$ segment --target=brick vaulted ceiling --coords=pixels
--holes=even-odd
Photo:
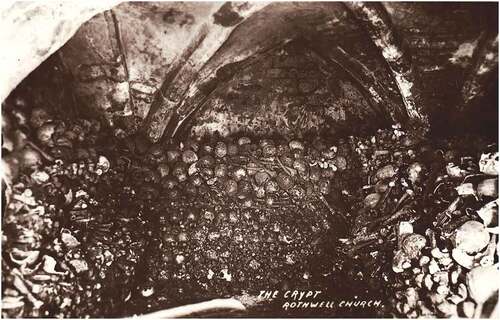
[[[471,114],[480,114],[485,120],[497,112],[496,102],[497,70],[497,4],[481,3],[382,3],[292,2],[288,3],[216,2],[131,2],[120,4],[95,16],[81,26],[74,36],[18,87],[18,92],[31,87],[30,95],[40,104],[49,102],[53,107],[97,113],[124,134],[140,133],[153,142],[179,135],[215,133],[227,134],[242,130],[265,134],[279,133],[299,136],[311,132],[331,134],[381,127],[396,121],[420,125],[430,122],[431,127],[442,121],[463,121]],[[49,98],[51,90],[59,93]]]

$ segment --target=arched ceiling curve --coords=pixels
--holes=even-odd
[[[125,2],[95,16],[83,25],[48,63],[56,63],[60,68],[58,76],[70,79],[74,104],[80,110],[96,111],[118,130],[130,134],[140,131],[153,142],[181,133],[203,133],[215,130],[229,133],[235,130],[256,130],[273,123],[276,131],[292,134],[320,128],[329,132],[340,128],[355,127],[363,123],[405,121],[412,117],[411,102],[421,116],[431,115],[431,120],[460,111],[472,110],[492,82],[497,66],[497,29],[485,19],[478,21],[478,17],[497,5],[481,4],[474,6],[405,3],[347,4],[336,2],[245,3],[201,2],[149,2],[145,3]],[[315,82],[318,92],[288,94],[289,87],[314,87]],[[255,121],[264,112],[270,122]],[[249,108],[249,98],[261,100]],[[314,101],[321,101],[320,107],[312,108]]]

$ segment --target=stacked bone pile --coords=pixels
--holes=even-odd
[[[109,175],[110,161],[100,153],[104,148],[97,147],[97,140],[105,137],[97,120],[78,119],[63,121],[54,117],[42,109],[34,109],[30,112],[23,113],[21,106],[4,115],[5,122],[3,140],[5,178],[4,195],[8,203],[4,210],[2,229],[3,257],[2,261],[3,315],[11,317],[54,316],[82,316],[88,314],[103,314],[107,305],[101,301],[101,294],[117,283],[126,287],[144,243],[140,227],[135,216],[127,221],[113,202],[126,192],[121,187],[118,175]],[[113,261],[120,261],[119,265],[112,265]],[[106,278],[107,288],[102,282]]]
[[[345,160],[350,149],[332,146],[328,148],[319,140],[308,147],[298,140],[287,141],[278,139],[254,139],[244,136],[236,138],[224,139],[217,138],[173,144],[162,147],[154,146],[147,152],[146,157],[151,164],[149,168],[159,176],[148,181],[159,181],[160,189],[151,182],[145,187],[149,190],[160,190],[160,195],[150,195],[164,200],[156,201],[162,213],[156,220],[156,238],[151,245],[161,249],[150,250],[146,259],[147,276],[142,287],[143,305],[159,306],[163,303],[158,297],[169,297],[169,302],[175,305],[194,299],[210,296],[216,297],[245,291],[257,293],[262,287],[280,287],[292,283],[296,285],[309,285],[313,282],[321,283],[321,274],[310,260],[322,256],[321,248],[323,243],[329,243],[326,233],[331,227],[331,221],[341,222],[341,213],[330,205],[331,190],[343,188],[346,179],[338,179],[338,175],[353,176],[356,168]],[[145,177],[149,176],[144,171],[138,176]]]
[[[398,220],[405,219],[411,221],[417,220],[421,216],[413,208],[424,191],[426,178],[429,174],[430,161],[421,155],[429,152],[430,147],[421,144],[416,136],[410,135],[403,131],[399,125],[395,125],[389,130],[379,130],[374,136],[352,138],[352,145],[360,160],[362,169],[358,174],[363,183],[359,189],[348,189],[343,191],[350,205],[350,216],[353,221],[350,238],[340,240],[344,245],[346,254],[365,267],[363,271],[358,268],[353,268],[353,277],[363,281],[373,283],[373,287],[380,287],[380,283],[387,281],[386,265],[388,264],[386,260],[389,245],[395,242],[395,226]]]
[[[461,141],[457,139],[437,143],[433,146],[421,144],[401,143],[387,150],[371,149],[369,141],[360,142],[361,149],[369,149],[365,154],[366,184],[358,194],[362,200],[352,208],[358,212],[352,238],[343,240],[347,244],[346,252],[356,260],[366,261],[364,270],[357,275],[375,285],[386,282],[391,284],[385,294],[392,296],[387,311],[399,317],[457,317],[490,316],[498,294],[498,282],[486,280],[498,277],[498,178],[498,155],[495,151],[495,145],[489,145],[480,139],[469,137]],[[379,155],[392,154],[391,159],[381,160]],[[405,153],[405,158],[396,156]],[[487,308],[482,307],[490,302]],[[392,262],[387,263],[388,257]]]
[[[433,196],[427,209],[432,223],[424,232],[415,232],[409,223],[401,222],[399,226],[398,245],[393,264],[393,271],[398,273],[395,297],[396,314],[411,317],[498,317],[498,278],[500,274],[498,267],[498,183],[497,177],[499,170],[498,153],[493,152],[480,155],[470,155],[458,157],[452,151],[443,155],[450,160],[437,177],[434,185]],[[453,163],[453,158],[461,160]]]
[[[150,146],[139,138],[124,139],[90,119],[60,120],[42,110],[19,105],[6,111],[3,138],[4,162],[8,164],[6,197],[8,201],[3,217],[2,310],[4,316],[122,316],[218,297],[247,293],[256,294],[263,288],[324,288],[326,284],[358,293],[368,284],[373,293],[393,297],[386,311],[401,316],[444,316],[481,314],[489,311],[486,276],[496,272],[497,257],[497,154],[480,154],[492,147],[480,139],[426,143],[404,132],[398,124],[368,137],[349,137],[332,142],[319,139],[304,141],[277,138],[213,137]],[[337,252],[335,238],[347,222],[351,227],[351,237],[340,240],[345,244],[343,253]]]
[[[311,285],[322,282],[321,277],[329,262],[321,269],[313,260],[322,255],[322,246],[330,242],[326,234],[334,223],[343,223],[340,212],[332,200],[333,195],[356,181],[359,161],[352,161],[352,143],[345,140],[334,146],[318,139],[307,144],[297,140],[264,139],[243,137],[221,138],[148,146],[139,139],[122,139],[112,135],[95,120],[80,119],[68,120],[57,118],[41,109],[23,111],[23,107],[10,110],[4,118],[10,121],[5,128],[4,147],[7,153],[3,160],[9,164],[7,203],[3,221],[3,311],[5,316],[53,316],[122,315],[191,302],[198,299],[231,295],[246,290],[256,292],[269,286]]]

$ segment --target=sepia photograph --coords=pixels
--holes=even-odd
[[[498,189],[499,160],[498,139],[498,2],[188,1],[11,1],[0,1],[1,198],[1,318],[117,318],[140,319],[203,318],[451,318],[500,319],[500,264],[499,260]]]

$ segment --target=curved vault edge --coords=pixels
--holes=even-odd
[[[36,68],[52,54],[66,43],[77,31],[81,25],[97,14],[113,7],[123,1],[114,0],[98,1],[91,1],[14,2],[10,4],[4,2],[0,8],[0,47],[9,49],[0,50],[0,84],[0,101],[4,101],[10,92],[32,71]]]

